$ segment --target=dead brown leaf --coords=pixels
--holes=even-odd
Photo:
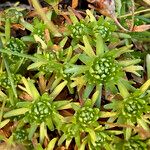
[[[12,24],[12,28],[16,30],[22,29],[20,30],[24,30],[26,29],[22,26],[24,25],[18,24]]]
[[[28,13],[27,18],[34,17],[38,15],[37,11],[32,11]],[[49,8],[47,7],[43,7],[42,9],[44,13],[48,12],[49,10]]]
[[[1,143],[0,146],[0,150],[26,150],[26,148],[22,145],[20,144],[10,145],[6,143]]]
[[[136,32],[141,32],[146,31],[150,29],[150,25],[142,25],[138,26],[134,26],[133,31]]]
[[[19,96],[20,99],[28,101],[32,101],[33,99],[28,93],[24,92],[22,92]]]
[[[72,8],[76,8],[78,5],[78,0],[72,0]]]

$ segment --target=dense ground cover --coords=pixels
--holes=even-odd
[[[68,1],[48,0],[42,1],[31,0],[18,3],[15,1],[3,1],[0,5],[0,109],[0,149],[11,149],[62,150],[66,149],[71,150],[139,150],[148,150],[150,147],[150,92],[149,88],[150,84],[150,15],[150,0],[116,0],[82,1],[76,0]]]

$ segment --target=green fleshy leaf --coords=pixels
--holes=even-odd
[[[38,91],[35,86],[34,87],[33,81],[28,79],[27,81],[27,79],[23,77],[22,80],[25,86],[26,92],[34,99],[32,100],[37,100],[39,97],[40,96]]]
[[[145,130],[150,132],[150,129],[148,124],[142,119],[137,119],[138,124]]]
[[[150,79],[146,81],[140,88],[141,92],[144,92],[149,88],[150,84]]]
[[[93,60],[93,58],[91,58],[88,56],[84,54],[80,54],[79,59],[85,64],[90,66],[92,64]]]
[[[83,94],[83,99],[87,99],[93,90],[95,86],[92,84],[87,84]]]
[[[133,52],[133,50],[129,50],[132,48],[132,45],[127,45],[129,46],[124,46],[118,49],[115,49],[109,52],[114,58],[117,58],[118,57],[122,54],[129,52]]]
[[[43,62],[38,62],[40,61],[34,63],[30,65],[29,65],[27,69],[29,70],[38,68],[43,65],[47,63]]]
[[[46,124],[51,132],[52,131],[55,129],[53,123],[52,119],[51,118],[47,118],[46,120]]]
[[[43,146],[39,143],[38,143],[35,149],[38,150],[45,150],[41,147]]]
[[[117,115],[117,113],[115,112],[107,112],[101,111],[100,116],[100,118],[107,118],[112,117]],[[106,107],[105,106],[105,108],[106,108]],[[108,108],[108,107],[107,106],[107,108]]]
[[[149,68],[150,64],[150,54],[147,54],[146,58],[146,62],[147,74],[147,78],[150,79],[150,66]]]
[[[28,136],[29,140],[31,140],[38,126],[38,125],[34,123],[32,124],[31,125],[31,126],[29,130],[29,135]]]
[[[71,9],[69,9],[70,17],[70,18],[74,25],[75,24],[79,22],[77,18]]]
[[[87,37],[85,36],[83,36],[83,39],[85,47],[81,45],[77,45],[90,57],[94,57],[95,55],[95,54],[91,46]]]
[[[118,84],[117,84],[122,97],[125,98],[129,96],[129,93],[125,86],[121,83],[123,82],[118,81]]]
[[[45,123],[43,121],[40,126],[40,142],[42,145],[47,132],[45,125]]]
[[[70,140],[66,140],[65,147],[66,145],[66,149],[68,149],[72,141],[72,139]]]
[[[75,136],[75,143],[76,143],[79,148],[81,144],[80,139],[80,135],[76,135],[78,136]]]
[[[89,128],[88,128],[85,130],[89,133],[92,143],[95,143],[96,139],[96,135],[94,130]]]
[[[136,59],[134,60],[130,60],[118,61],[120,65],[125,67],[128,66],[136,64],[140,62],[142,60],[140,59]]]
[[[62,101],[58,100],[60,101],[54,101],[53,104],[57,110],[69,109],[73,107],[72,106],[71,101],[73,100],[60,100]]]
[[[26,112],[30,110],[27,108],[18,108],[20,109],[15,109],[5,113],[3,117],[6,118],[14,116],[22,115],[26,113]]]
[[[128,72],[132,73],[138,76],[142,76],[136,71],[139,71],[144,70],[142,66],[138,66],[130,65],[132,66],[128,66],[123,69],[127,72]]]
[[[58,139],[59,138],[54,138],[51,140],[50,141],[48,145],[46,150],[53,150]]]
[[[127,140],[128,141],[131,137],[132,132],[132,128],[126,128],[125,131],[125,140]],[[127,124],[132,125],[130,120],[127,120]]]
[[[59,94],[67,84],[68,81],[64,81],[58,85],[53,91],[50,95],[50,97],[52,97],[53,99],[57,98],[55,97],[59,95]]]
[[[102,56],[104,53],[104,43],[102,38],[101,35],[97,35],[96,44],[96,55],[98,56]]]
[[[66,139],[66,135],[64,134],[59,138],[58,142],[58,146],[60,146]]]
[[[10,122],[10,119],[7,119],[1,122],[0,123],[0,129],[4,127],[4,126]]]
[[[65,71],[63,72],[68,73],[75,73],[73,74],[77,75],[84,72],[88,70],[88,67],[86,66],[80,65],[76,65],[70,68],[65,69]]]
[[[10,38],[10,22],[9,18],[7,18],[5,24],[5,32],[6,42],[8,42]]]
[[[59,45],[62,49],[65,45],[68,39],[68,37],[66,37],[63,39],[62,40],[59,44]]]
[[[93,22],[97,21],[93,14],[92,14],[91,10],[88,10],[87,8],[86,12],[89,17],[90,17],[90,21]]]

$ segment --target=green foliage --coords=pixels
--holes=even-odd
[[[1,73],[0,74],[0,86],[5,89],[10,89],[11,87],[11,83],[9,78],[7,74],[5,73],[7,72],[3,72]],[[11,74],[14,81],[14,85],[17,86],[18,83],[20,83],[22,76],[19,74]]]
[[[22,129],[19,129],[14,132],[14,136],[13,136],[16,141],[21,142],[25,141],[27,138],[27,134],[26,130]]]
[[[118,28],[113,19],[97,13],[94,10],[78,11],[72,8],[65,9],[65,12],[58,7],[59,0],[45,0],[44,5],[51,5],[53,9],[41,8],[37,1],[31,0],[31,2],[37,11],[29,12],[28,8],[22,9],[16,4],[11,8],[4,10],[0,14],[0,115],[0,129],[3,134],[0,138],[0,142],[5,142],[9,144],[21,144],[29,149],[44,150],[66,149],[93,150],[147,150],[150,142],[150,120],[150,93],[149,88],[150,84],[149,55],[149,40],[150,34],[148,29],[149,17],[145,5],[141,6],[141,2],[135,1],[135,8],[134,16],[131,12],[131,7],[133,10],[133,1],[127,0],[116,0],[116,8],[118,19],[122,25],[129,29],[133,24],[134,28],[129,32],[122,31]]]
[[[13,38],[13,36],[6,44],[6,49],[14,52],[23,53],[26,47],[25,43],[21,40],[17,38]]]
[[[76,41],[77,39],[77,43],[79,40],[82,41],[82,37],[85,36],[90,36],[91,38],[95,38],[98,36],[96,35],[101,35],[105,42],[106,41],[111,41],[113,40],[111,36],[112,34],[116,29],[116,27],[111,21],[107,20],[106,20],[102,17],[98,18],[100,19],[98,20],[95,19],[93,14],[88,10],[87,9],[86,19],[78,21],[78,20],[75,15],[71,13],[72,16],[74,17],[70,16],[73,23],[74,24],[69,25],[68,28],[72,38]]]
[[[119,66],[119,64],[114,60],[115,59],[110,57],[112,56],[104,56],[100,58],[96,58],[93,63],[93,64],[89,70],[85,73],[87,77],[87,78],[89,81],[89,83],[95,83],[93,84],[97,83],[101,84],[104,83],[108,83],[115,80],[115,78],[119,78],[120,74],[119,76],[121,70],[121,66]]]
[[[12,8],[8,9],[4,12],[3,16],[5,20],[6,19],[7,20],[8,18],[10,22],[13,23],[19,23],[20,18],[24,17],[23,16],[22,12],[17,10],[18,9]]]
[[[76,120],[80,125],[84,127],[89,126],[92,124],[94,125],[94,123],[98,120],[99,114],[98,116],[99,110],[96,108],[93,109],[89,107],[84,107],[80,109],[77,113],[76,115],[75,113],[76,119]]]
[[[33,23],[33,28],[34,26],[32,33],[33,37],[35,34],[38,35],[43,41],[44,39],[44,34],[46,27],[46,25],[41,21],[36,18],[34,18]]]
[[[147,150],[147,143],[146,145],[145,141],[143,141],[136,137],[131,138],[129,141],[121,141],[121,142],[116,144],[115,147],[117,150],[119,150],[121,148],[127,150],[127,149],[131,150],[135,149],[140,150]]]
[[[50,117],[52,115],[52,111],[55,111],[50,107],[52,107],[50,103],[49,102],[50,97],[48,95],[44,94],[40,99],[41,100],[36,101],[31,107],[30,111],[26,114],[28,119],[30,123],[34,122],[39,123],[41,123],[46,120],[46,118]]]
[[[97,150],[104,148],[111,147],[110,144],[111,146],[111,142],[113,137],[112,138],[110,134],[109,136],[109,132],[108,134],[105,130],[105,132],[103,131],[97,131],[96,134],[96,140],[94,144],[91,138],[89,145],[90,149]]]

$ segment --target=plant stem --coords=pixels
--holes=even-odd
[[[135,14],[134,15],[135,11],[135,7],[134,0],[131,0],[132,6],[132,10],[131,14],[132,12],[132,17],[131,24],[130,31],[132,31],[134,26],[134,22]]]
[[[135,15],[141,13],[150,11],[150,9],[146,9],[144,10],[137,11],[133,14]],[[131,13],[117,17],[119,18],[123,18],[127,17],[132,16],[132,13]]]
[[[0,116],[0,123],[2,120],[2,118],[5,105],[6,101],[6,99],[3,99],[3,102],[1,107]]]
[[[32,3],[37,12],[46,24],[49,29],[52,33],[53,34],[56,36],[61,36],[61,34],[60,34],[55,26],[52,21],[48,20],[48,19],[42,9],[38,1],[36,0],[31,0]]]
[[[8,77],[10,81],[13,92],[15,97],[17,98],[17,94],[16,87],[14,85],[14,81],[11,74],[8,63],[4,55],[3,54],[3,58],[5,66],[8,76]],[[14,101],[12,101],[12,104],[14,104]]]

